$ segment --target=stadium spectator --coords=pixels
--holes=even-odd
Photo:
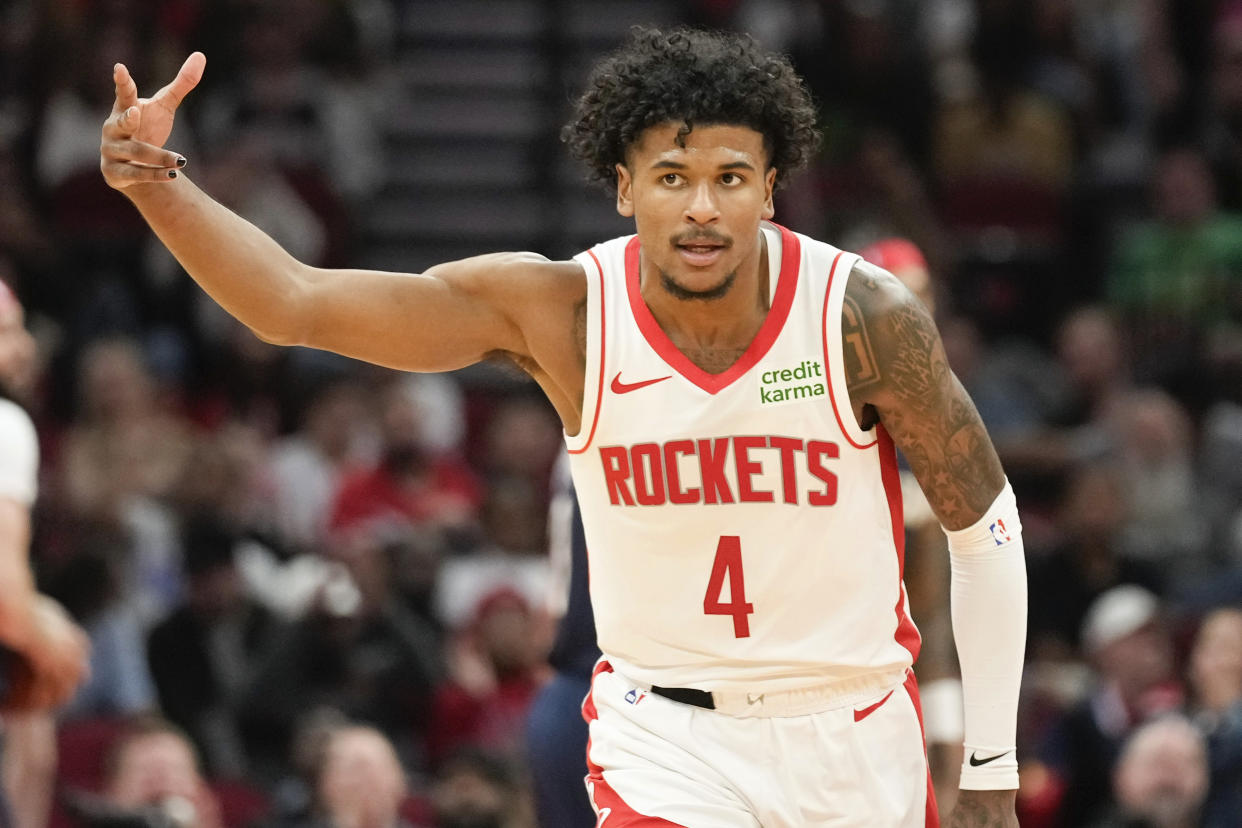
[[[1201,623],[1195,638],[1188,665],[1188,681],[1191,692],[1190,710],[1196,724],[1206,736],[1210,784],[1205,810],[1206,821],[1212,825],[1228,825],[1230,819],[1242,813],[1242,610],[1227,606],[1208,613]]]
[[[1079,825],[1101,817],[1111,807],[1110,786],[1111,771],[1125,741],[1139,724],[1160,714],[1175,710],[1182,703],[1182,690],[1174,670],[1172,642],[1159,599],[1143,588],[1125,584],[1104,592],[1089,607],[1082,630],[1083,649],[1098,673],[1097,685],[1087,698],[1065,715],[1044,749],[1050,764],[1066,784],[1059,817],[1064,825]]]
[[[1112,815],[1092,823],[1093,828],[1122,828],[1139,825],[1149,828],[1216,828],[1215,824],[1202,822],[1201,813],[1208,788],[1207,756],[1202,736],[1183,716],[1170,714],[1140,725],[1127,740],[1117,761],[1112,780],[1116,806]]]
[[[185,602],[152,630],[147,642],[148,658],[163,714],[192,738],[209,772],[216,777],[240,779],[247,775],[249,750],[238,711],[250,677],[259,669],[258,661],[267,651],[274,624],[270,614],[246,597],[234,558],[239,537],[219,520],[204,516],[189,521],[182,534],[187,589]]]
[[[101,797],[79,793],[70,800],[83,828],[120,824],[153,828],[170,825],[179,828],[224,828],[217,799],[202,774],[192,744],[183,733],[158,718],[138,719],[126,729],[111,748],[105,767],[106,773]]]
[[[475,610],[472,622],[450,646],[450,678],[438,689],[433,705],[432,724],[428,737],[429,756],[434,767],[441,765],[460,749],[469,748],[483,750],[513,762],[521,756],[525,717],[543,678],[540,670],[545,654],[546,635],[539,635],[531,608],[522,596],[512,590],[501,588],[484,597]]]

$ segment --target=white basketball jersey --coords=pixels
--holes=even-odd
[[[744,355],[723,374],[707,374],[676,349],[655,320],[639,292],[639,243],[636,236],[614,239],[575,257],[587,271],[587,366],[581,430],[567,442],[587,540],[591,594],[600,648],[618,671],[647,684],[724,691],[769,692],[856,679],[881,672],[901,675],[917,655],[919,636],[909,618],[902,573],[904,538],[899,477],[893,444],[881,428],[860,430],[849,403],[841,344],[841,316],[846,283],[858,257],[774,225],[765,225],[774,281],[769,315]]]

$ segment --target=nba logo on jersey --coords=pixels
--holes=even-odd
[[[989,527],[994,540],[997,546],[1000,546],[1011,541],[1011,538],[1004,524],[1003,520],[999,519]]]
[[[632,705],[636,705],[638,703],[644,698],[646,694],[645,692],[641,692],[637,689],[630,689],[625,696],[625,700]]]

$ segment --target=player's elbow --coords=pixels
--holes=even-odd
[[[250,330],[259,340],[267,344],[282,346],[291,346],[301,344],[298,337],[289,329],[273,327],[260,330],[252,327]]]
[[[253,315],[250,321],[244,319],[249,329],[263,342],[280,346],[305,345],[309,330],[311,278],[299,270],[294,270],[283,280],[278,295],[266,303],[263,313]]]

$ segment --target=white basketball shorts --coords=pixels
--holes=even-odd
[[[916,684],[913,675],[863,701],[853,700],[829,709],[802,715],[740,717],[673,701],[640,688],[600,660],[582,711],[589,724],[587,789],[597,814],[596,828],[656,828],[661,825],[688,828],[910,828],[939,826],[927,763]]]

